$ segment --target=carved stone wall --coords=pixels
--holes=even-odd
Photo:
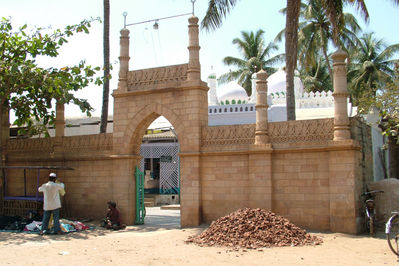
[[[307,142],[325,142],[333,138],[333,119],[317,119],[313,120],[309,120],[291,121],[281,122],[269,123],[269,135],[271,143],[284,143]]]
[[[113,142],[112,134],[99,134],[97,135],[76,136],[66,137],[62,138],[62,146],[65,151],[88,151],[99,150],[103,151],[105,150],[109,151],[112,150],[112,140]]]
[[[255,135],[255,125],[254,124],[250,125],[238,125],[222,126],[208,127],[204,127],[202,131],[202,147],[212,146],[219,145],[224,145],[247,144],[253,144]]]
[[[268,124],[268,132],[271,143],[288,143],[311,142],[325,142],[333,139],[333,119],[316,119],[314,120],[288,121],[284,122],[274,122]],[[255,124],[250,124],[248,125],[239,125],[223,126],[205,127],[202,131],[202,138],[201,142],[203,147],[219,145],[253,144],[255,135]]]
[[[7,143],[7,151],[9,152],[18,151],[29,152],[34,151],[49,152],[53,150],[54,140],[54,138],[39,138],[35,139],[9,139]]]
[[[149,88],[153,89],[155,87],[159,88],[172,87],[176,87],[180,85],[180,83],[187,80],[187,74],[188,64],[177,65],[164,67],[146,69],[131,71],[129,71],[127,76],[128,82],[128,90],[133,91],[138,89],[140,90],[144,89]]]
[[[59,142],[56,141],[56,138],[41,138],[19,139],[10,139],[7,144],[7,152],[53,152],[55,145],[61,146],[63,151],[67,152],[80,151],[86,151],[90,152],[97,151],[112,150],[112,134],[97,134],[99,135],[94,135],[74,136],[58,138]]]

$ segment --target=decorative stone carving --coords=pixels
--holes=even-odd
[[[177,65],[165,67],[154,68],[141,70],[131,71],[128,72],[128,90],[131,91],[145,89],[163,88],[169,86],[178,86],[182,82],[187,80],[187,74],[188,64],[180,64],[182,65]]]
[[[275,143],[284,143],[307,142],[314,142],[332,140],[333,136],[333,119],[317,119],[313,120],[307,120],[291,121],[281,122],[269,123],[269,134],[270,142]]]
[[[76,136],[67,137],[63,138],[62,146],[65,151],[86,150],[90,151],[97,150],[112,150],[112,145],[113,141],[112,134],[100,134],[96,135]]]
[[[292,121],[268,123],[268,128],[269,142],[274,143],[284,143],[307,142],[321,142],[331,140],[333,139],[333,119],[316,119],[314,120],[308,120]],[[207,127],[202,129],[202,146],[219,145],[250,144],[254,144],[255,134],[255,125],[251,124],[252,125],[241,125],[223,126]]]
[[[7,150],[10,151],[21,151],[25,152],[40,151],[48,152],[53,150],[54,140],[54,138],[33,138],[31,139],[9,139],[8,143],[7,144]]]
[[[239,125],[225,126],[207,127],[203,128],[202,133],[202,146],[220,145],[243,144],[253,144],[255,136],[255,124],[249,125]]]
[[[112,134],[100,134],[96,135],[76,136],[67,137],[63,137],[61,144],[63,150],[66,151],[85,150],[89,151],[98,150],[112,150]],[[37,151],[48,152],[53,151],[55,142],[55,138],[33,138],[29,139],[10,139],[7,147],[8,151],[27,152]]]

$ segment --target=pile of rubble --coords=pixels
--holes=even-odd
[[[269,211],[257,208],[257,209],[246,208],[240,209],[232,213],[213,222],[207,229],[197,236],[192,236],[188,238],[187,243],[194,243],[203,246],[224,246],[238,248],[247,248],[256,249],[265,247],[280,246],[320,245],[323,241],[318,237],[309,235],[306,231],[298,227],[291,223],[286,219]]]

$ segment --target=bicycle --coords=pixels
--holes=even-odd
[[[387,237],[388,244],[392,252],[399,257],[399,230],[399,212],[392,212],[392,215],[388,220],[386,224],[385,232]]]
[[[375,190],[373,191],[365,192],[361,195],[366,197],[364,202],[365,210],[366,227],[369,232],[371,236],[373,236],[375,232],[374,228],[375,222],[375,212],[376,214],[375,207],[375,203],[374,199],[377,193],[384,193],[384,191],[380,190]]]

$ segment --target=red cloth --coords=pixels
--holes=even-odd
[[[110,208],[107,214],[108,219],[110,220],[112,224],[116,224],[120,225],[121,223],[120,211],[116,208]]]

